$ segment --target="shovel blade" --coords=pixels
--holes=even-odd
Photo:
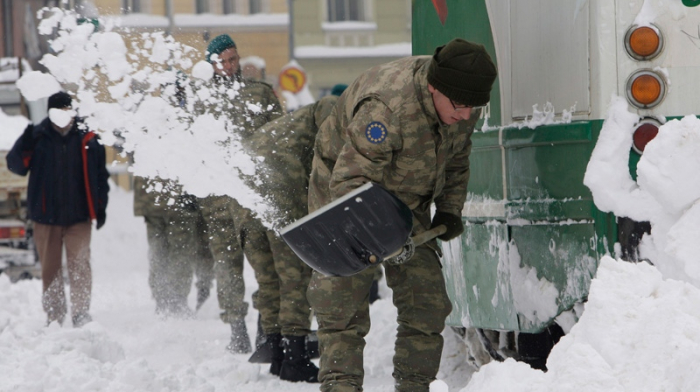
[[[369,183],[280,230],[281,237],[304,262],[315,270],[329,276],[351,276],[381,261],[402,248],[411,234],[413,218],[410,208],[395,196],[377,184]]]

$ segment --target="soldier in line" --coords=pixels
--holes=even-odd
[[[309,181],[309,211],[314,211],[368,182],[375,182],[393,193],[413,210],[414,235],[440,225],[446,225],[447,231],[438,238],[445,241],[457,237],[463,230],[461,211],[465,201],[469,171],[470,137],[481,111],[479,107],[489,102],[492,85],[496,77],[496,68],[482,45],[456,39],[436,49],[434,56],[409,57],[375,67],[360,75],[339,99],[329,118],[322,124],[316,139],[311,177]],[[439,249],[434,239],[416,248],[414,256],[404,264],[383,266],[388,285],[393,291],[393,300],[398,311],[393,374],[396,391],[427,391],[439,368],[443,341],[441,334],[445,319],[451,311],[439,260]],[[321,349],[320,372],[321,392],[362,391],[364,338],[370,329],[368,297],[374,271],[371,267],[351,277],[328,277],[314,271],[307,295],[319,323],[318,335]],[[431,206],[434,202],[437,212],[431,220]]]
[[[192,284],[193,268],[198,276],[197,287],[197,309],[208,298],[211,279],[207,274],[206,268],[213,263],[211,255],[201,252],[199,244],[200,236],[198,232],[202,224],[196,198],[182,192],[181,188],[176,182],[169,180],[134,177],[134,216],[143,216],[146,224],[149,247],[149,284],[152,295],[156,302],[156,313],[164,317],[190,318],[195,315],[186,303]]]
[[[217,293],[222,321],[231,325],[231,341],[227,348],[231,353],[248,353],[252,351],[250,340],[244,320],[249,306],[244,300],[243,260],[242,243],[246,241],[241,235],[240,214],[247,214],[234,199],[228,196],[211,195],[198,200],[206,226],[210,250],[215,261],[214,268],[217,284]],[[253,131],[269,121],[282,115],[283,111],[271,87],[266,83],[242,78],[239,63],[240,59],[236,44],[230,36],[223,34],[212,39],[207,48],[206,60],[212,64],[214,71],[213,79],[200,88],[208,88],[211,95],[210,103],[197,102],[194,106],[196,114],[210,113],[217,118],[225,118],[232,133]],[[254,112],[253,107],[261,108],[261,112]]]
[[[310,360],[306,344],[307,337],[310,333],[311,310],[305,295],[311,275],[311,268],[304,264],[274,231],[264,227],[260,221],[248,216],[246,223],[244,250],[254,270],[260,288],[254,297],[254,306],[260,313],[260,321],[264,336],[250,360],[252,362],[271,362],[270,373],[280,376],[281,380],[317,382],[318,369]],[[314,141],[318,128],[335,104],[338,96],[332,95],[268,123],[242,140],[244,146],[252,156],[259,156],[263,158],[256,174],[259,179],[257,190],[277,208],[272,219],[278,225],[282,225],[307,215],[307,191]],[[343,91],[339,89],[335,93],[339,96]]]
[[[149,284],[153,298],[156,302],[156,313],[164,317],[187,318],[193,317],[194,313],[186,303],[191,287],[193,270],[197,279],[196,283],[197,295],[196,310],[198,310],[210,295],[213,279],[213,258],[205,239],[206,229],[198,204],[197,198],[182,191],[182,187],[174,180],[155,178],[145,178],[137,176],[134,179],[134,216],[143,216],[147,227],[147,235],[149,247]],[[171,96],[165,96],[172,105],[184,109],[186,105],[186,75],[179,70],[176,75],[175,94]]]

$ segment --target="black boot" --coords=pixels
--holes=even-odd
[[[76,328],[79,328],[92,321],[92,317],[86,312],[82,313],[80,313],[73,316],[72,317],[73,326]]]
[[[281,352],[280,342],[281,340],[281,335],[277,333],[275,334],[263,335],[257,338],[256,339],[256,348],[252,355],[247,362],[254,363],[271,363],[276,350]]]
[[[307,352],[305,336],[285,336],[282,340],[282,344],[284,352],[284,356],[281,367],[280,374],[280,379],[287,381],[298,382],[300,381],[314,383],[318,382],[318,368],[315,364],[311,362]]]
[[[267,337],[262,327],[261,319],[261,315],[259,313],[257,321],[257,330],[256,332],[255,345],[257,351],[261,346],[265,344]],[[272,357],[268,355],[266,360],[259,362],[255,362],[258,363],[269,363],[269,358]]]
[[[282,364],[284,357],[283,349],[282,344],[282,338],[281,334],[275,334],[271,336],[273,340],[270,343],[272,350],[272,355],[270,369],[270,373],[276,376],[280,375]]]
[[[196,310],[197,312],[210,296],[210,288],[208,287],[201,287],[197,289],[197,295]]]
[[[231,332],[232,330],[231,340],[230,344],[227,346],[227,350],[235,354],[241,354],[250,353],[252,350],[250,340],[245,323],[244,319],[239,319],[231,322]]]
[[[317,333],[316,331],[311,331],[306,337],[306,344],[308,355],[312,359],[320,358],[319,345]]]

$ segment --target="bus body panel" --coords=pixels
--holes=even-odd
[[[556,0],[510,0],[510,35],[506,42],[510,42],[511,50],[510,72],[513,81],[518,81],[511,84],[510,98],[504,101],[511,103],[511,119],[522,119],[533,114],[533,105],[537,105],[541,111],[547,103],[556,103],[555,111],[559,113],[574,108],[575,113],[587,115],[590,111],[589,82],[589,46],[588,39],[589,15],[588,2],[564,2]]]

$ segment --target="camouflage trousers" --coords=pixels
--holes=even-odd
[[[306,293],[312,270],[297,257],[284,241],[252,215],[251,211],[240,206],[235,203],[232,207],[232,213],[241,234],[241,241],[245,255],[254,270],[259,289],[253,296],[253,305],[260,313],[262,327],[265,334],[280,333],[285,336],[304,336],[310,333],[310,325],[311,309],[306,297]]]
[[[246,316],[248,309],[248,304],[244,301],[245,287],[243,276],[243,269],[244,259],[240,244],[239,234],[232,215],[230,211],[231,205],[235,200],[227,196],[210,196],[199,200],[202,216],[206,225],[206,232],[208,236],[209,246],[214,262],[213,268],[217,284],[217,295],[220,308],[222,312],[220,316],[225,323],[231,323]]]
[[[194,264],[198,258],[197,250],[197,215],[193,213],[173,213],[160,216],[145,216],[149,249],[149,285],[156,304],[157,312],[174,313],[181,313],[187,310],[187,298],[191,288]]]
[[[434,250],[424,246],[418,246],[414,256],[407,263],[397,266],[383,265],[387,283],[393,292],[393,301],[398,311],[398,325],[393,362],[396,391],[427,392],[438,371],[443,344],[442,332],[446,318],[451,311],[451,304],[447,294],[439,260]],[[318,334],[321,353],[319,378],[322,392],[361,392],[364,377],[363,360],[364,338],[370,329],[369,304],[369,293],[376,267],[371,267],[358,274],[348,277],[328,277],[314,271],[308,290],[308,298],[319,324]]]
[[[206,225],[200,210],[198,215],[196,232],[197,238],[197,258],[194,267],[194,274],[196,278],[195,286],[199,291],[204,290],[208,291],[212,288],[215,277],[214,268],[214,260],[209,245],[209,237]]]

